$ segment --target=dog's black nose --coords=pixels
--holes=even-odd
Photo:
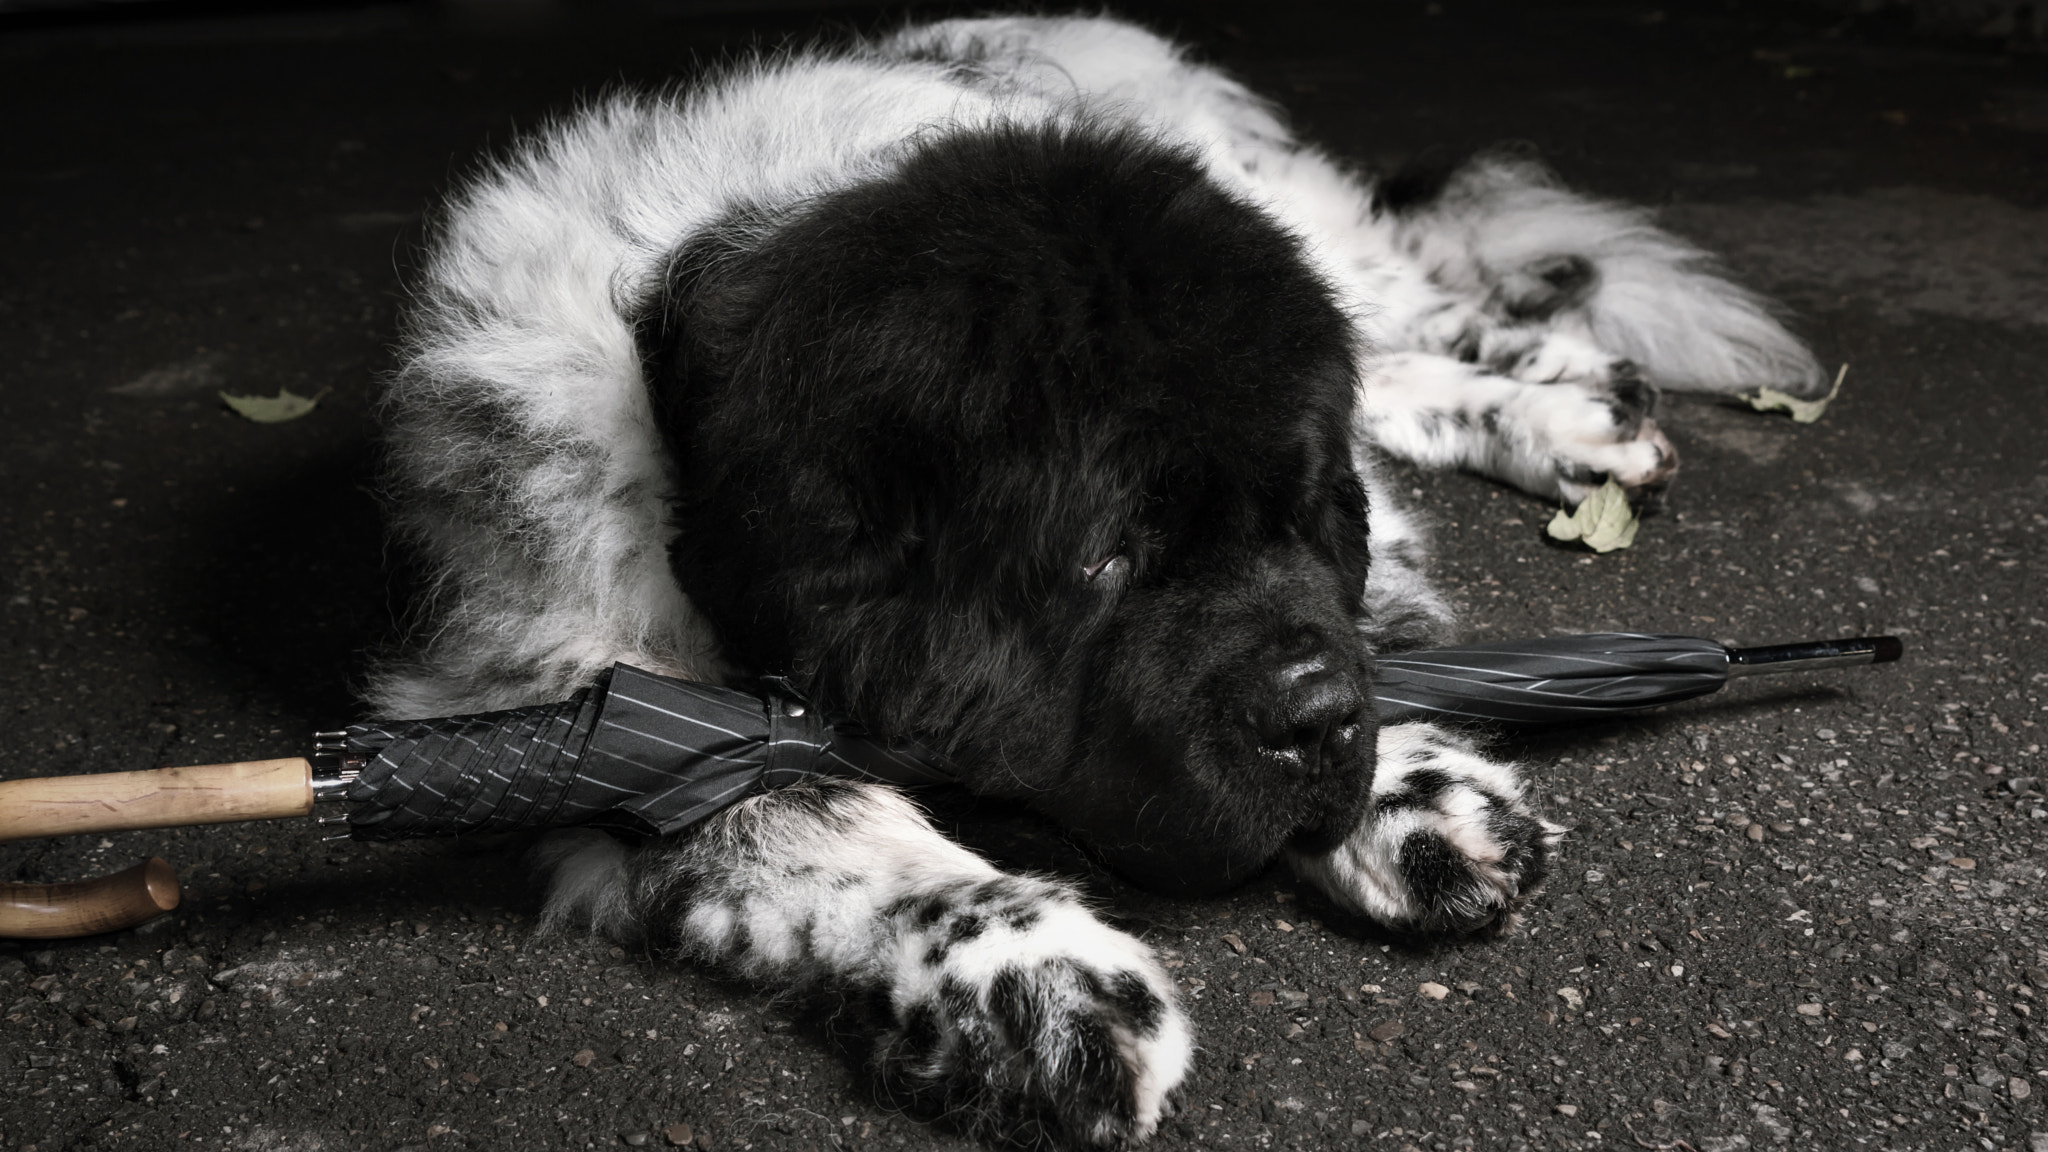
[[[1273,703],[1257,711],[1253,720],[1264,748],[1279,760],[1289,774],[1301,777],[1314,776],[1326,766],[1347,759],[1359,735],[1365,702],[1355,676],[1319,657],[1288,663],[1276,672]]]

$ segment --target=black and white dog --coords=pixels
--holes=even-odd
[[[1426,583],[1416,527],[1375,478],[1376,453],[1479,471],[1572,502],[1607,476],[1638,490],[1667,480],[1677,460],[1650,416],[1655,388],[1819,390],[1816,362],[1759,304],[1636,210],[1575,196],[1527,160],[1484,156],[1443,172],[1376,180],[1294,139],[1268,104],[1144,30],[1103,18],[945,21],[849,49],[768,59],[678,95],[611,97],[536,134],[458,193],[439,227],[387,407],[398,522],[435,574],[431,624],[409,657],[381,668],[370,701],[384,715],[446,715],[562,698],[616,661],[699,680],[778,675],[878,731],[917,734],[985,794],[1022,799],[1080,834],[1124,875],[1167,890],[1220,889],[1280,858],[1338,905],[1395,929],[1440,936],[1504,932],[1543,877],[1554,838],[1519,772],[1422,723],[1377,729],[1368,705],[1371,654],[1445,638],[1448,612]],[[912,804],[884,786],[828,781],[758,796],[678,839],[629,846],[594,834],[554,843],[547,920],[653,939],[766,985],[838,988],[876,1007],[874,1068],[892,1092],[1025,1140],[1102,1145],[1149,1134],[1189,1067],[1194,1041],[1170,981],[1142,943],[1103,924],[1060,883],[1004,873],[935,832]]]

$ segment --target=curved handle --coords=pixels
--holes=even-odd
[[[175,908],[180,903],[180,890],[175,871],[164,859],[153,857],[121,872],[95,880],[55,884],[0,884],[0,937],[31,938],[61,938],[100,934],[131,927]]]
[[[150,771],[0,781],[0,842],[36,837],[217,823],[309,815],[314,803],[311,765],[303,758],[166,768]],[[58,884],[0,884],[0,937],[56,938],[98,934],[133,926],[178,906],[180,895],[175,872],[163,859],[155,858],[98,880]]]
[[[147,771],[0,781],[0,842],[25,838],[147,828],[171,827],[309,815],[314,803],[311,765],[304,757],[273,760],[165,768]]]

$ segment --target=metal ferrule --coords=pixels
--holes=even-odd
[[[311,757],[314,797],[316,802],[343,801],[364,765],[363,757],[349,753],[344,730],[314,733],[314,751]]]
[[[1879,636],[1745,648],[1728,649],[1730,678],[1889,662],[1900,659],[1903,649],[1902,643],[1895,637]]]

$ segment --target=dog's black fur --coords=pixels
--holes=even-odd
[[[964,772],[976,792],[1024,798],[1086,836],[1126,875],[1177,890],[1221,889],[1271,861],[1284,843],[1323,851],[1360,822],[1374,771],[1368,659],[1358,628],[1367,561],[1366,497],[1351,456],[1357,371],[1352,325],[1284,230],[1216,185],[1191,156],[1124,128],[1029,126],[922,141],[897,172],[808,202],[778,218],[743,212],[674,255],[661,297],[642,314],[637,331],[677,479],[675,575],[747,670],[789,677],[821,703],[878,731],[920,734]]]

